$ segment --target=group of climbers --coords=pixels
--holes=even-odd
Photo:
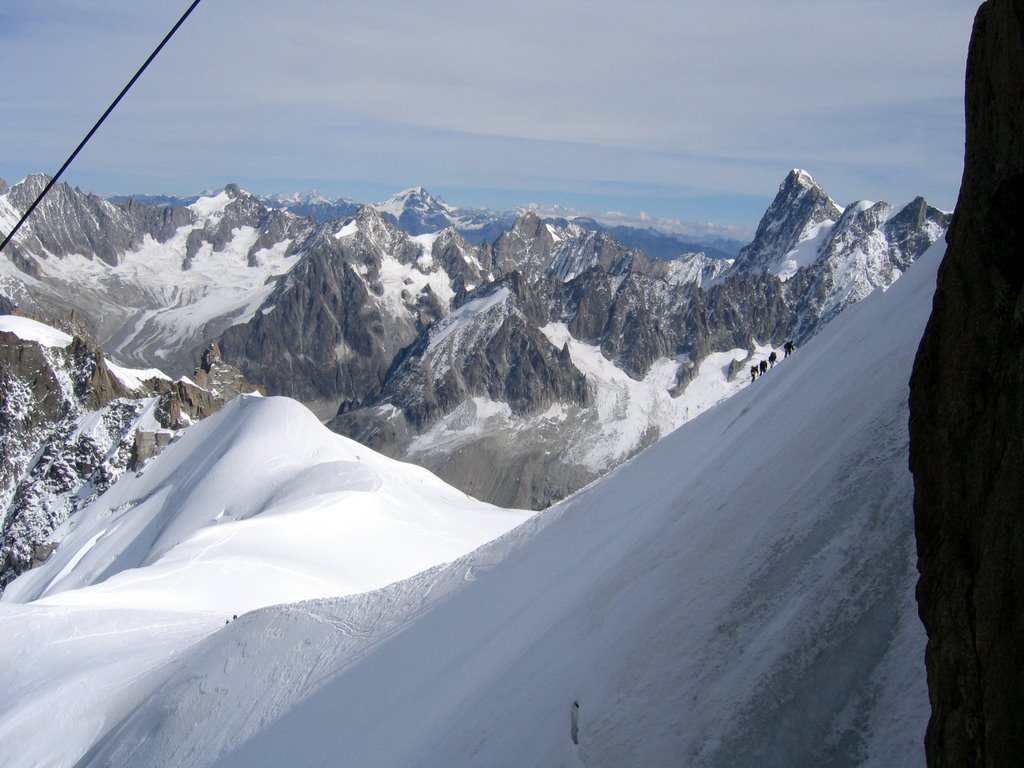
[[[773,350],[769,355],[767,360],[761,360],[759,364],[753,365],[750,368],[751,379],[752,383],[761,375],[765,374],[769,368],[774,366],[778,359],[776,352]],[[783,344],[784,358],[788,358],[794,349],[794,344],[790,339]]]

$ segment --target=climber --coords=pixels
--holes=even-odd
[[[762,360],[759,365],[759,373],[762,375],[766,373],[769,367],[767,360]]]
[[[787,358],[793,352],[794,348],[794,344],[791,340],[787,340],[784,345],[784,357]]]
[[[769,356],[768,360],[770,367],[773,367],[777,360],[777,355],[775,351],[772,351]]]
[[[752,365],[750,369],[751,381],[754,382],[759,372],[759,369],[757,365]]]

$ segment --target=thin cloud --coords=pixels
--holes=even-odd
[[[834,197],[867,196],[899,202],[921,193],[941,205],[952,206],[961,173],[963,68],[975,2],[781,0],[770,5],[743,0],[715,3],[649,0],[601,3],[554,0],[501,4],[448,0],[427,4],[398,0],[356,5],[314,0],[284,5],[260,0],[203,3],[71,170],[71,180],[104,179],[102,192],[185,192],[245,178],[262,189],[283,179],[306,179],[328,193],[358,197],[357,181],[402,187],[420,184],[446,195],[445,189],[548,191],[557,204],[620,183],[625,211],[638,188],[663,195],[664,207],[653,214],[686,218],[686,212],[667,209],[695,195],[770,198],[786,170],[797,164],[837,186]],[[53,0],[47,3],[9,4],[0,12],[0,67],[19,74],[10,108],[0,115],[0,177],[54,169],[184,8],[116,0]]]

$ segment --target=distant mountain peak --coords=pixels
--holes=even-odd
[[[818,230],[829,222],[835,222],[841,217],[843,209],[835,203],[809,173],[800,169],[792,169],[780,185],[776,196],[760,221],[753,241],[740,252],[733,267],[734,272],[750,274],[768,271],[802,242],[813,238]]]
[[[820,186],[809,172],[803,169],[795,168],[791,170],[783,184],[791,183],[798,184],[808,189],[812,187]]]
[[[385,201],[371,206],[379,211],[390,215],[400,221],[407,212],[413,212],[420,214],[443,215],[453,213],[456,209],[431,194],[422,186],[416,186],[401,191],[393,195]]]

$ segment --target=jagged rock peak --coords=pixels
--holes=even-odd
[[[17,203],[26,200],[29,204],[41,192],[50,181],[50,177],[42,173],[32,173],[13,187],[13,202]]]
[[[201,359],[201,369],[208,373],[212,370],[213,366],[222,360],[221,352],[218,344],[214,340],[203,353]]]
[[[544,220],[536,213],[532,211],[527,211],[516,219],[513,226],[512,231],[517,234],[526,237],[534,237],[540,234],[544,224]]]
[[[733,272],[750,274],[766,271],[792,250],[803,240],[811,236],[815,228],[829,222],[838,220],[843,211],[828,195],[808,172],[794,168],[780,185],[777,195],[760,221],[753,242],[740,251],[733,268]]]

